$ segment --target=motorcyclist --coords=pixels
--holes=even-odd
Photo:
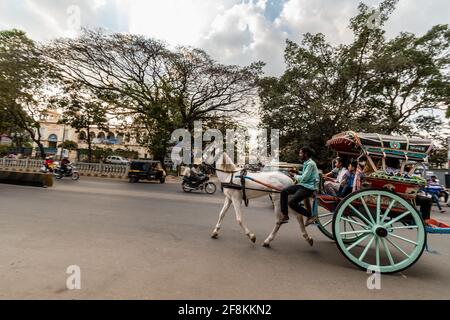
[[[61,171],[63,174],[67,174],[69,171],[69,167],[71,163],[69,159],[67,158],[69,157],[64,157],[62,161],[61,162]]]
[[[49,156],[45,158],[44,165],[47,171],[52,172],[53,172],[53,168],[54,162],[53,156]]]
[[[433,201],[437,206],[441,213],[445,213],[445,211],[441,206],[439,201],[440,195],[440,194],[443,190],[443,188],[440,184],[439,181],[436,176],[431,176],[430,180],[427,181],[427,186],[424,190],[431,195]]]

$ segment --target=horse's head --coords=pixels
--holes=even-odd
[[[237,168],[233,161],[227,153],[219,150],[215,150],[215,152],[208,152],[203,155],[203,161],[207,164],[211,166],[213,166],[217,169],[228,172],[232,172],[237,170]]]
[[[230,157],[226,152],[222,152],[221,156],[220,154],[216,163],[217,170],[218,169],[228,172],[233,172],[237,170],[238,169],[231,158]]]

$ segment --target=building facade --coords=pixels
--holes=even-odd
[[[41,116],[40,125],[41,142],[43,143],[46,155],[67,156],[72,160],[78,160],[79,154],[77,151],[69,152],[58,147],[65,141],[75,141],[78,145],[78,149],[88,149],[88,145],[85,138],[87,135],[86,130],[77,133],[75,129],[67,125],[60,124],[61,114],[54,111],[47,111]],[[152,158],[148,151],[137,143],[135,139],[131,138],[127,138],[127,133],[115,126],[111,126],[107,132],[94,126],[90,128],[91,144],[93,149],[96,148],[137,152],[140,158]],[[34,153],[38,152],[38,146],[35,144]]]

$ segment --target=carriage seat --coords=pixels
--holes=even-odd
[[[320,201],[324,203],[337,203],[341,201],[342,199],[342,198],[335,196],[323,194],[322,193],[319,197]]]

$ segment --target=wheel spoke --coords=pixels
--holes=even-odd
[[[320,218],[329,217],[327,216],[332,216],[335,214],[333,213],[329,213],[321,215],[319,213],[318,217]]]
[[[350,228],[354,231],[356,231],[354,227],[353,228],[353,223],[350,223]]]
[[[366,256],[368,251],[372,245],[373,241],[375,240],[375,236],[374,235],[367,245],[362,253],[359,258],[359,261],[362,261],[365,257]]]
[[[380,219],[381,203],[381,195],[378,195],[377,198],[376,216],[376,223],[378,224],[380,223]],[[378,246],[378,241],[377,244]]]
[[[363,214],[362,214],[351,204],[349,204],[349,207],[364,221],[370,226],[374,225],[366,219]]]
[[[406,211],[406,212],[396,218],[392,220],[388,223],[384,225],[385,228],[391,225],[400,220],[409,214],[410,214],[410,211]]]
[[[382,218],[379,223],[382,224],[383,224],[387,216],[390,212],[396,202],[395,198],[389,205],[389,206],[385,212]]]
[[[363,234],[372,233],[372,230],[359,230],[357,231],[353,231],[341,232],[340,235],[344,235],[357,234]]]
[[[325,227],[332,223],[333,220],[332,219],[330,220],[326,223],[321,226]]]
[[[418,243],[413,241],[397,235],[391,233],[391,234],[388,235],[391,236],[395,238],[399,239],[414,245],[417,246],[418,244]]]
[[[368,228],[367,225],[365,225],[354,220],[348,219],[343,217],[340,219],[351,223],[351,225],[354,224],[358,225],[366,229]]]
[[[380,264],[380,247],[379,242],[380,240],[377,236],[376,238],[376,264],[379,268]]]
[[[366,211],[366,212],[368,215],[372,224],[375,224],[375,221],[374,221],[371,213],[363,197],[361,197],[361,200],[364,207]]]
[[[366,235],[357,241],[355,242],[350,246],[346,248],[348,252],[349,251],[351,250],[363,241],[368,237],[371,235],[369,234]]]
[[[402,249],[396,244],[387,238],[385,238],[386,240],[398,250],[402,253],[408,258],[410,258],[410,256]]]
[[[396,264],[395,263],[392,256],[387,244],[386,243],[385,239],[383,238],[381,238],[384,248],[388,257],[389,261],[391,265],[391,266]]]

